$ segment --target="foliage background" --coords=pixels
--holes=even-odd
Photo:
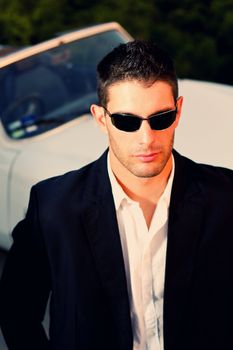
[[[136,38],[152,39],[169,51],[173,56],[176,62],[177,73],[180,78],[184,77],[225,83],[233,85],[233,0],[98,0],[5,0],[0,0],[0,44],[19,46],[30,45],[51,38],[56,33],[108,21],[117,21]]]

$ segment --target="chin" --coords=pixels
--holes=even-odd
[[[137,177],[142,178],[151,178],[159,175],[163,171],[164,167],[160,166],[162,167],[158,167],[154,168],[154,167],[150,169],[133,169],[132,168],[131,173]]]

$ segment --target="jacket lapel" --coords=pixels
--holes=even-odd
[[[184,318],[189,308],[189,302],[191,283],[195,265],[196,255],[204,218],[204,213],[205,197],[197,178],[196,177],[195,164],[174,152],[175,160],[175,174],[171,199],[169,216],[168,237],[165,280],[164,303],[164,341],[165,350],[173,348],[176,343],[175,339],[179,336],[179,331],[184,334],[186,325],[188,328],[188,320]]]
[[[87,192],[87,204],[83,217],[83,221],[86,228],[86,232],[95,261],[103,288],[106,294],[106,300],[112,313],[113,320],[115,321],[116,339],[119,339],[119,348],[124,349],[130,349],[132,342],[132,338],[130,314],[130,310],[128,298],[126,277],[119,233],[111,187],[107,171],[106,152],[95,165],[93,171],[94,179],[89,181]]]

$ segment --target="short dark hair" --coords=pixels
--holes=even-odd
[[[120,81],[124,81],[137,80],[150,86],[156,81],[164,81],[171,85],[175,100],[178,96],[178,87],[177,78],[172,58],[168,54],[168,53],[154,43],[149,41],[135,40],[125,44],[121,44],[115,48],[100,61],[97,67],[98,96],[100,105],[106,106],[108,101],[108,87]]]

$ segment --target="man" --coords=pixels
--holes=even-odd
[[[232,172],[226,169],[197,164],[173,151],[174,134],[180,118],[183,98],[178,96],[177,80],[172,61],[166,53],[154,44],[141,41],[135,41],[118,46],[98,64],[98,83],[99,105],[91,105],[91,112],[102,130],[108,135],[109,148],[99,160],[79,170],[44,181],[32,188],[28,211],[25,219],[17,225],[13,233],[14,243],[8,256],[1,284],[0,311],[2,328],[9,349],[130,350],[187,350],[228,349],[233,348],[232,332],[233,328],[233,258],[232,211],[233,207]],[[41,324],[50,292],[50,341],[46,336]]]

